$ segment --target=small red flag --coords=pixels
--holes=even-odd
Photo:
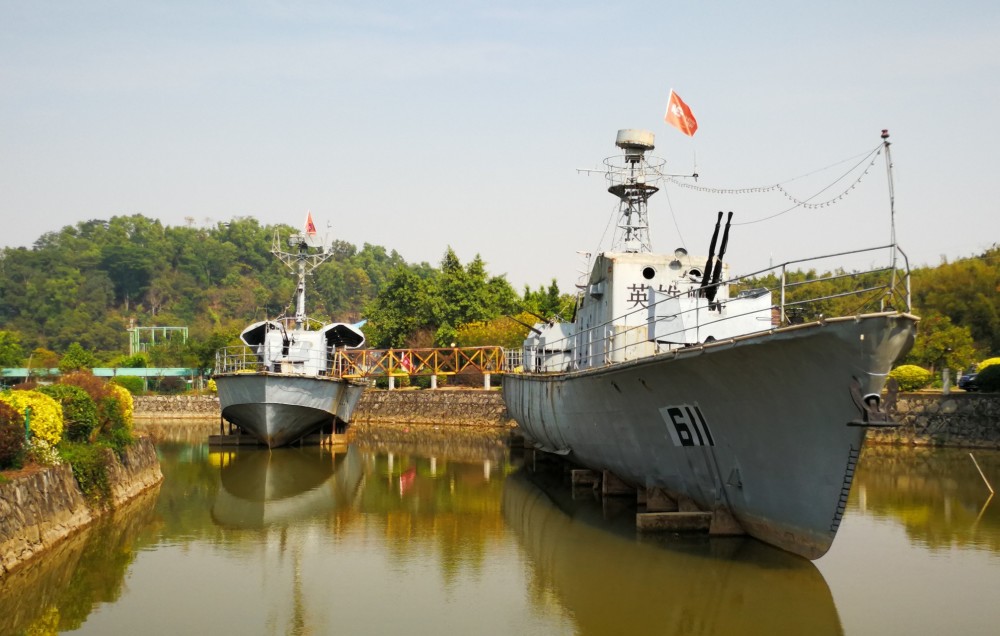
[[[664,118],[665,122],[675,127],[688,136],[693,136],[698,127],[697,122],[690,109],[671,88],[666,114]]]
[[[305,226],[305,230],[306,234],[311,235],[316,235],[316,228],[312,219],[311,214],[311,210],[307,214],[307,218]]]

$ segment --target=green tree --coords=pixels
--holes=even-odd
[[[97,359],[92,353],[84,349],[78,342],[73,342],[67,349],[63,356],[59,361],[58,365],[61,373],[65,373],[87,369],[91,369],[97,365]]]
[[[407,338],[423,327],[431,324],[431,317],[428,310],[431,306],[427,283],[416,274],[412,269],[401,266],[394,271],[383,290],[366,308],[365,314],[368,319],[365,332],[370,346],[384,348],[401,348],[406,346]]]
[[[23,366],[25,356],[21,343],[21,339],[19,334],[15,332],[0,330],[0,367],[19,367]]]
[[[955,326],[948,317],[933,313],[922,316],[914,346],[905,359],[907,363],[927,368],[932,374],[944,368],[955,369],[964,369],[977,359],[977,352],[968,326]]]
[[[102,264],[114,286],[116,298],[124,303],[125,311],[129,309],[130,303],[142,297],[157,270],[166,267],[162,257],[170,252],[161,223],[136,214],[128,217],[112,217],[108,226],[109,239],[102,249]]]
[[[547,288],[540,286],[537,291],[532,291],[529,287],[525,286],[522,304],[524,310],[533,314],[536,319],[547,319],[557,318],[568,321],[572,316],[576,298],[569,294],[561,294],[556,280],[553,279]]]
[[[921,312],[940,314],[950,319],[953,324],[968,327],[973,339],[980,348],[992,352],[1000,352],[1000,247],[995,246],[979,256],[950,263],[946,262],[937,267],[917,269],[913,274],[913,302]]]

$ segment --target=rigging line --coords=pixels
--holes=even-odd
[[[800,203],[805,203],[815,197],[829,189],[849,175],[861,165],[870,157],[872,157],[872,166],[877,156],[882,152],[880,147],[853,166],[849,170],[805,201]],[[799,202],[798,199],[790,195],[780,184],[776,184],[777,189],[795,202]],[[867,168],[864,173],[855,181],[855,185],[861,178],[867,174]],[[824,205],[822,204],[812,204],[815,205]],[[835,199],[831,199],[828,203]]]
[[[618,206],[616,204],[613,208],[611,215],[608,218],[608,222],[601,236],[595,253],[601,252],[601,246],[604,245],[605,238],[607,237],[608,231],[613,221],[617,219]],[[609,249],[613,248],[614,238],[613,234],[609,245]]]
[[[685,188],[703,192],[718,194],[741,194],[770,192],[776,189],[781,191],[783,185],[830,169],[841,164],[861,158],[847,173],[848,174],[869,158],[880,153],[883,147],[881,143],[870,151],[849,157],[819,169],[790,178],[770,185],[739,188],[714,188],[685,183],[678,181],[675,176],[658,173],[663,180]],[[834,182],[844,178],[845,174]]]
[[[873,154],[879,152],[884,145],[881,141],[877,146],[870,151],[849,157],[819,169],[786,180],[779,183],[787,183],[825,171],[839,165],[858,158],[863,156],[863,158],[855,167]]]
[[[867,173],[868,169],[846,190],[834,198],[822,203],[816,204],[808,203],[813,199],[832,187],[847,176],[861,165],[873,154],[872,163],[873,163],[881,151],[880,147],[853,166],[849,170],[825,187],[811,196],[804,200],[799,200],[793,197],[780,187],[780,184],[773,186],[796,204],[781,211],[771,215],[753,220],[732,224],[738,226],[749,225],[772,219],[785,214],[800,207],[808,209],[814,209],[827,206],[836,202],[843,197],[854,188]]]
[[[677,235],[682,247],[686,250],[686,245],[679,227],[678,220],[669,195],[669,191],[664,187],[663,191],[667,201],[667,206],[670,212],[675,228]]]

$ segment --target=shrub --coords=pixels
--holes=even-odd
[[[162,377],[158,383],[158,392],[165,394],[179,394],[184,392],[187,388],[187,383],[183,378],[172,376],[168,376],[166,377]]]
[[[905,391],[913,391],[924,387],[930,383],[932,374],[927,370],[915,365],[901,365],[890,372],[889,376],[896,379],[899,385],[900,390]]]
[[[209,379],[206,386],[207,389],[210,393],[215,394],[218,392],[216,383],[214,379]]]
[[[112,427],[112,431],[116,428],[123,428],[128,431],[131,431],[133,427],[134,401],[131,393],[125,388],[115,384],[110,384],[109,387],[113,395],[119,404],[121,416],[121,426],[117,427]]]
[[[144,389],[144,382],[143,378],[136,376],[117,376],[109,381],[111,384],[126,388],[132,395],[137,395],[143,393]]]
[[[98,418],[97,407],[94,401],[87,392],[77,386],[64,384],[56,384],[40,387],[38,391],[53,398],[61,404],[63,412],[64,432],[65,438],[74,441],[87,441],[98,426]]]
[[[119,403],[109,384],[87,371],[83,371],[63,375],[61,383],[80,387],[90,395],[97,407],[98,424],[101,432],[109,432],[121,417]]]
[[[977,386],[980,391],[989,392],[1000,392],[1000,364],[994,364],[989,366],[984,370],[979,371],[975,380]]]
[[[27,442],[27,452],[31,460],[39,464],[50,466],[62,464],[61,458],[56,446],[51,444],[41,437],[33,436]]]
[[[1000,357],[993,357],[984,360],[977,365],[977,371],[981,373],[985,369],[991,366],[1000,365]]]
[[[23,418],[14,408],[5,403],[0,403],[0,470],[10,468],[17,468],[21,467],[24,455],[25,437]]]
[[[63,429],[63,415],[61,405],[54,399],[37,391],[10,391],[0,394],[0,401],[5,402],[16,410],[23,419],[26,409],[31,408],[30,428],[32,436],[36,436],[54,446],[61,440]]]
[[[81,443],[64,442],[61,446],[62,455],[65,460],[71,464],[74,476],[85,496],[92,501],[106,501],[110,499],[111,491],[108,473],[109,457],[106,448],[100,445]]]

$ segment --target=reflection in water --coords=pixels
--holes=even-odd
[[[866,448],[855,478],[849,508],[863,514],[898,520],[902,523],[911,541],[935,550],[965,545],[1000,553],[1000,503],[995,496],[991,500],[989,489],[967,450],[953,449],[916,449],[873,446]],[[976,450],[972,452],[984,475],[992,484],[994,489],[1000,487],[1000,452]]]
[[[530,471],[526,468],[509,476],[504,487],[503,517],[518,536],[532,564],[531,596],[540,602],[553,595],[570,611],[579,634],[647,633],[692,634],[836,634],[843,633],[828,585],[813,563],[746,538],[637,540],[634,528],[634,507],[616,512],[586,492],[582,499],[574,499],[566,481],[550,474]]]
[[[324,447],[268,449],[253,448],[217,453],[221,465],[220,484],[212,510],[212,517],[220,525],[236,528],[260,528],[273,525],[288,525],[296,521],[321,516],[348,505],[354,497],[362,476],[362,463],[358,451],[344,447],[331,451]]]
[[[155,487],[116,511],[61,543],[54,549],[12,574],[0,578],[0,634],[52,634],[80,627],[97,603],[114,603],[122,593],[126,572],[133,561],[140,545],[148,543],[150,532],[156,525],[153,514],[159,490]]]
[[[841,539],[818,565],[747,539],[637,539],[632,502],[575,496],[561,475],[521,472],[502,441],[462,434],[437,431],[425,436],[403,427],[360,438],[341,449],[220,450],[181,439],[162,438],[157,448],[165,478],[160,489],[78,535],[28,567],[0,581],[0,634],[47,633],[77,629],[80,634],[192,633],[286,634],[375,633],[603,634],[608,633],[899,633],[904,611],[912,632],[947,621],[970,633],[999,577],[997,502],[983,509],[987,491],[967,453],[874,448],[861,459]],[[993,486],[1000,486],[1000,453],[975,452]],[[919,574],[930,567],[947,586],[906,605],[927,583]],[[900,594],[901,582],[878,574],[904,570],[915,587]],[[934,603],[954,590],[946,602],[951,612],[973,617],[961,622]]]

